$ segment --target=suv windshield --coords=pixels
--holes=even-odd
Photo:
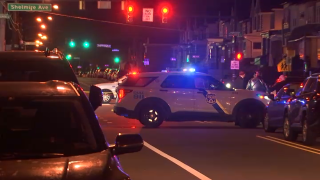
[[[20,158],[19,154],[32,154],[32,157],[27,158],[40,158],[35,155],[44,154],[59,154],[65,156],[77,155],[91,153],[99,151],[99,145],[88,117],[83,109],[79,100],[75,98],[70,99],[64,98],[59,99],[55,98],[36,99],[7,100],[1,99],[0,110],[0,142],[1,146],[0,151],[0,159],[7,159],[9,154],[10,159],[15,157]],[[12,154],[18,154],[18,156],[11,157]]]
[[[37,82],[53,80],[70,81],[77,83],[79,83],[71,67],[65,62],[61,60],[42,60],[44,61],[38,60],[0,60],[0,81],[37,81]]]

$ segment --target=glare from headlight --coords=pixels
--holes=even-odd
[[[227,83],[226,86],[227,88],[231,88],[231,84],[229,83]]]

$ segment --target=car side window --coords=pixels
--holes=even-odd
[[[194,80],[195,84],[195,88],[199,89],[216,90],[225,90],[226,88],[224,84],[210,76],[195,76]]]
[[[193,89],[194,87],[194,83],[193,85],[192,77],[184,75],[171,75],[167,77],[161,85],[162,88],[176,88]]]
[[[309,78],[303,90],[303,93],[310,93],[315,91],[317,87],[317,79],[315,78]]]
[[[288,88],[287,87],[286,85],[285,87],[281,88],[277,94],[276,97],[280,99],[282,97],[285,95],[284,88]]]

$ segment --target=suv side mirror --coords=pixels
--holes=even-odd
[[[93,85],[90,87],[89,100],[90,102],[94,110],[95,110],[100,106],[102,106],[103,99],[102,90],[98,87]]]
[[[274,94],[270,94],[269,93],[268,98],[273,101],[275,100],[275,98]]]
[[[129,153],[139,152],[143,147],[144,146],[142,137],[138,134],[123,134],[119,133],[116,138],[115,143],[114,149],[115,155],[119,155]]]

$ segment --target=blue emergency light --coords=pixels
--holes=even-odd
[[[188,72],[186,71],[191,72],[195,72],[195,69],[193,68],[188,68],[190,69],[185,68],[184,70],[183,68],[183,72]]]

